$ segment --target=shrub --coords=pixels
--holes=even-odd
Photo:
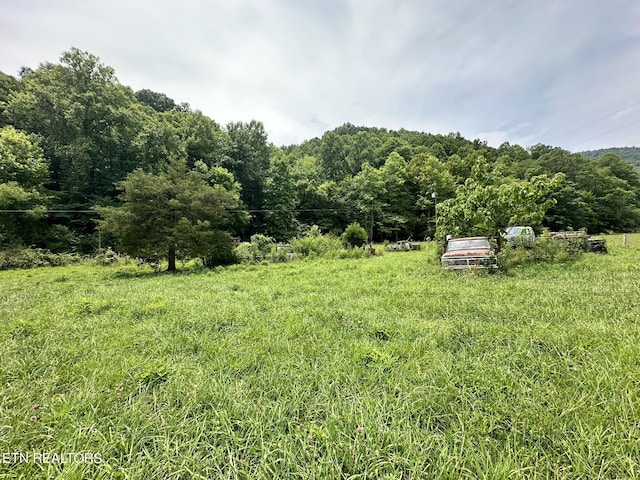
[[[295,255],[290,247],[278,249],[276,246],[276,250],[272,254],[270,258],[273,263],[280,263],[292,260],[295,256]]]
[[[343,245],[352,247],[353,248],[358,247],[362,247],[366,242],[368,237],[367,233],[365,229],[359,225],[360,224],[356,222],[349,225],[343,233],[341,238]]]
[[[244,263],[251,262],[259,262],[270,258],[272,253],[275,251],[275,240],[271,237],[260,234],[255,234],[251,236],[250,242],[243,242],[234,249],[233,252],[237,260]]]
[[[247,242],[241,242],[233,251],[234,255],[240,262],[245,263],[254,261],[254,255],[251,243]]]
[[[549,238],[542,238],[537,242],[533,248],[528,249],[521,247],[513,249],[505,246],[498,255],[498,262],[501,267],[506,270],[517,265],[523,265],[542,262],[557,263],[562,263],[574,261],[581,257],[583,250],[573,242],[567,242],[559,241]]]
[[[256,260],[264,260],[271,254],[275,247],[275,240],[271,237],[260,234],[255,234],[250,237],[252,247]]]
[[[210,242],[207,249],[207,253],[203,257],[203,265],[209,268],[224,265],[229,265],[237,262],[238,260],[234,253],[234,249],[229,234],[225,232],[216,230],[211,235]]]
[[[94,256],[92,261],[97,265],[106,266],[118,264],[126,264],[131,263],[131,259],[126,255],[119,254],[110,248],[105,249],[107,250],[102,251]]]
[[[326,235],[318,234],[319,229],[315,231],[313,227],[312,227],[311,231],[303,237],[299,237],[292,240],[291,244],[294,254],[304,257],[318,257],[325,256],[330,252],[342,250],[342,245],[339,239],[332,235]]]
[[[50,266],[63,266],[82,262],[84,259],[76,254],[60,253],[53,253],[48,250],[40,249],[20,249],[0,252],[0,270],[17,269],[23,269]]]

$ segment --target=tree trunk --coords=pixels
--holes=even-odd
[[[373,232],[374,216],[373,207],[372,205],[370,222],[369,241],[371,243],[373,243]]]
[[[169,247],[167,256],[168,260],[168,264],[167,271],[170,272],[175,272],[176,270],[176,249],[175,245],[172,241],[169,245]]]

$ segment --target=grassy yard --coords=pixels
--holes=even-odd
[[[588,254],[574,264],[537,265],[513,269],[508,275],[459,275],[439,269],[432,244],[422,251],[390,254],[359,260],[323,260],[249,266],[166,275],[130,267],[81,266],[0,272],[0,478],[261,479],[387,478],[391,479],[640,478],[640,235],[630,235],[625,249],[620,236],[608,237],[610,255]]]

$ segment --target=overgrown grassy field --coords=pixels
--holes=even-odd
[[[361,260],[321,260],[249,266],[166,275],[129,267],[80,266],[0,272],[0,478],[263,479],[410,478],[563,478],[640,478],[640,235],[633,235],[624,249],[619,236],[609,238],[610,255],[585,254],[577,263],[520,267],[505,275],[460,275],[439,269],[432,245],[419,252],[393,253]],[[88,453],[94,457],[68,457],[61,464],[53,454]]]

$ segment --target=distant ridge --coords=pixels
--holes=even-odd
[[[630,162],[636,169],[640,170],[640,147],[612,147],[609,148],[585,151],[579,153],[584,156],[591,158],[598,159],[603,155],[607,153],[613,153],[617,155],[622,159]]]

